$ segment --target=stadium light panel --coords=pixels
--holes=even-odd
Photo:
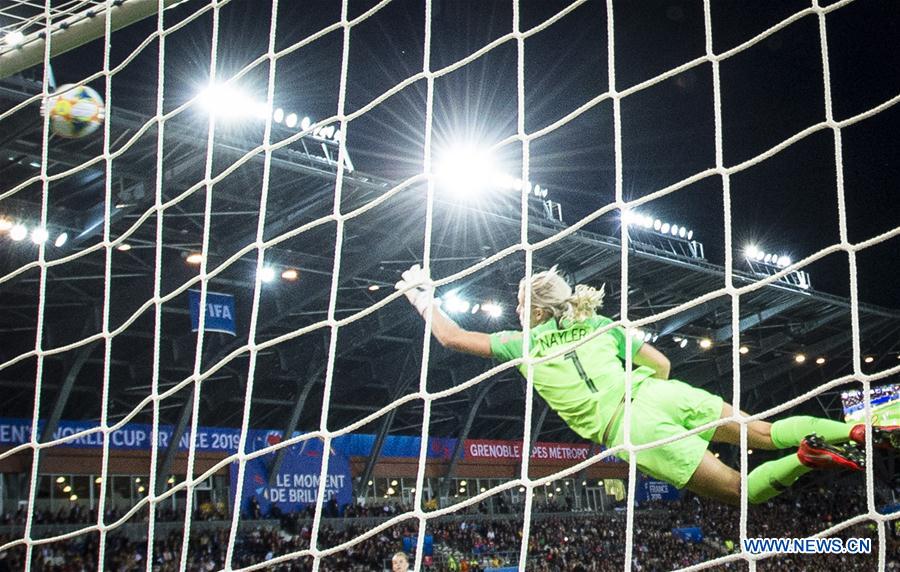
[[[739,351],[740,354],[745,355],[749,353],[749,348],[746,346],[740,346]]]
[[[304,116],[301,121],[300,124],[301,130],[305,130],[309,129],[312,123],[310,118],[308,116]]]
[[[683,227],[681,227],[678,233],[680,238],[685,238],[687,233],[685,228]]]
[[[694,232],[693,230],[689,230],[687,233],[687,237],[686,235],[687,240],[692,240],[692,239]]]
[[[792,261],[790,257],[786,256],[781,256],[778,260],[778,266],[783,267],[781,268],[786,267],[792,265]]]
[[[64,232],[57,236],[57,237],[54,242],[54,246],[58,248],[61,247],[67,242],[68,238],[68,233]]]
[[[874,356],[870,356],[867,356],[864,358],[864,362],[868,364],[869,363],[873,363],[875,360]]]
[[[700,347],[704,349],[708,349],[712,347],[712,341],[708,338],[704,338],[699,341],[699,343]]]
[[[473,197],[487,190],[496,177],[496,173],[503,170],[496,168],[497,162],[491,153],[485,149],[474,146],[458,146],[445,151],[437,163],[437,171],[438,183],[451,193],[460,197]],[[521,192],[523,182],[519,178],[513,182],[513,188]]]
[[[67,485],[62,489],[64,493],[69,493],[72,491],[72,487],[69,485]]]
[[[682,348],[684,348],[688,345],[688,341],[687,339],[683,339],[679,342],[679,346]]]
[[[668,233],[670,229],[670,224],[666,222],[661,225],[661,227],[660,232],[664,234]]]
[[[816,364],[821,365],[823,365],[826,361],[824,357],[820,357],[816,359]]]
[[[281,123],[284,119],[285,114],[283,109],[282,108],[278,108],[274,111],[273,116],[273,120],[277,123]]]
[[[77,501],[79,497],[78,496],[77,494],[72,494],[69,498],[69,500],[73,502]]]
[[[494,318],[499,318],[502,314],[502,308],[500,305],[493,302],[489,302],[482,304],[481,308],[489,317]]]
[[[444,301],[445,307],[449,313],[463,313],[468,311],[470,307],[470,303],[467,301],[460,298],[455,294],[452,293],[444,296]]]
[[[755,259],[758,251],[759,251],[757,245],[749,244],[744,247],[743,253],[747,259]]]
[[[801,364],[805,362],[806,360],[806,355],[802,353],[799,353],[795,355],[794,359],[796,363]]]
[[[218,119],[233,120],[258,115],[261,105],[235,86],[223,84],[214,84],[206,87],[199,95],[199,103],[206,112]]]
[[[477,303],[476,303],[472,306],[471,310],[471,314],[476,314],[479,310],[481,306]]]
[[[371,284],[373,285],[369,285],[367,289],[372,292],[377,291],[380,289],[380,286],[376,284]]]
[[[0,217],[0,232],[4,232],[10,230],[13,226],[14,223],[9,219],[4,217]]]
[[[276,273],[273,267],[263,267],[260,271],[259,276],[260,280],[264,283],[268,283],[272,282],[275,278]]]
[[[130,251],[132,248],[131,244],[126,243],[122,243],[117,246],[117,250],[124,252]]]
[[[662,221],[659,219],[655,219],[653,223],[653,229],[658,231],[661,229],[662,225]]]
[[[674,224],[671,227],[671,233],[673,236],[677,236],[678,234],[679,229],[678,225]]]
[[[284,270],[281,274],[282,279],[289,281],[293,281],[297,280],[299,276],[299,272],[296,269],[290,268]]]
[[[195,265],[200,265],[203,260],[203,255],[200,253],[191,253],[185,259],[188,264]]]
[[[20,223],[13,226],[9,231],[9,236],[12,241],[18,242],[25,239],[28,234],[28,230],[26,226]]]
[[[289,128],[293,128],[297,126],[298,122],[298,117],[296,113],[289,113],[285,118],[285,125]]]
[[[31,235],[31,239],[33,243],[38,245],[42,244],[48,240],[49,236],[48,232],[45,228],[37,227],[32,230]]]

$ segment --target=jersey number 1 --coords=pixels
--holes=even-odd
[[[592,379],[588,376],[581,363],[577,355],[576,351],[572,351],[564,354],[564,358],[572,360],[577,372],[592,393],[596,393],[597,391],[596,387]]]

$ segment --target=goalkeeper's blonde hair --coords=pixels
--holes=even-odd
[[[531,306],[550,312],[554,318],[577,322],[596,316],[596,310],[602,306],[605,293],[603,285],[599,290],[590,286],[580,284],[575,286],[574,292],[567,282],[558,274],[556,264],[548,270],[534,274],[531,278]],[[525,284],[525,278],[520,282],[520,291],[524,292]]]

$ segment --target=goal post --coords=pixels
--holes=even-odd
[[[111,30],[115,31],[156,14],[161,6],[164,10],[187,0],[114,0],[73,14],[60,21],[51,23],[51,33],[50,54],[51,58],[67,52],[104,36],[105,32],[105,22],[107,15],[111,18]],[[3,45],[0,49],[0,79],[11,76],[41,63],[44,59],[46,44],[46,30],[30,33],[14,45]],[[34,17],[33,21],[42,22],[45,18],[42,13]]]

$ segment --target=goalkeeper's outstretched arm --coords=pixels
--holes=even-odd
[[[442,346],[454,350],[487,358],[492,357],[489,335],[481,332],[474,332],[466,330],[460,327],[439,308],[433,298],[433,291],[428,273],[417,264],[402,274],[402,280],[395,285],[396,289],[402,291],[421,316],[433,308],[432,323],[432,334]]]

